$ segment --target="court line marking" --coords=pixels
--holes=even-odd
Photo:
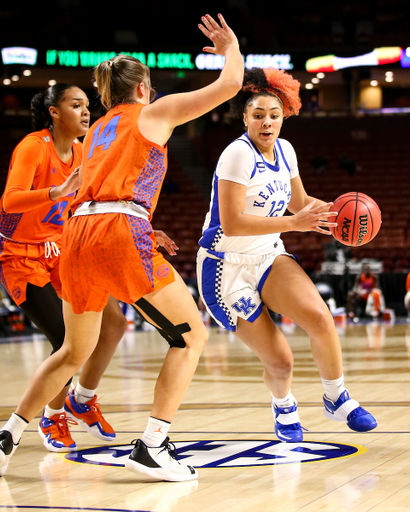
[[[191,431],[187,430],[181,431],[172,431],[172,434],[182,434],[195,435],[199,434],[210,435],[270,435],[270,436],[274,435],[274,429],[271,431]],[[344,431],[313,431],[307,430],[306,435],[336,434],[341,435],[350,434],[348,435],[358,434],[362,435],[369,434],[410,434],[410,431],[383,431],[373,430],[368,432]],[[116,430],[116,434],[128,434],[132,435],[141,434],[145,431],[140,430],[126,431],[120,431]],[[83,430],[76,430],[70,429],[70,432],[78,434],[90,434]],[[38,433],[38,430],[30,430],[26,429],[25,432],[30,433]],[[111,443],[106,445],[97,445],[100,446],[105,446],[110,447]]]
[[[79,507],[57,506],[32,506],[26,505],[28,506],[20,505],[0,505],[0,508],[11,509],[28,509],[45,510],[43,509],[52,510],[81,510],[94,511],[117,512],[150,512],[148,511],[132,509],[101,508]]]

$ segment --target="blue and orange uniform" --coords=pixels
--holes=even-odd
[[[376,286],[376,280],[373,274],[369,274],[363,273],[360,277],[359,288],[360,286],[360,292],[361,296],[365,299],[367,299],[370,293]]]
[[[120,104],[113,108],[90,128],[84,140],[84,155],[82,171],[82,184],[72,205],[73,217],[68,221],[63,235],[60,273],[63,285],[63,299],[70,303],[74,312],[78,314],[88,311],[102,311],[110,294],[125,303],[132,304],[145,295],[173,282],[175,278],[171,266],[156,248],[157,244],[150,222],[157,203],[167,166],[167,148],[147,140],[140,132],[137,126],[137,119],[144,104]],[[100,209],[97,213],[92,212],[95,205]]]
[[[59,276],[59,252],[63,228],[66,221],[74,193],[69,196],[52,201],[49,195],[51,188],[62,184],[82,162],[82,144],[76,139],[72,146],[72,157],[68,163],[63,163],[57,154],[50,131],[45,129],[27,135],[17,146],[12,155],[5,190],[0,200],[0,280],[18,306],[26,300],[27,283],[42,287],[51,282],[57,293],[61,297],[61,282]]]

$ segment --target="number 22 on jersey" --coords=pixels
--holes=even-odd
[[[116,131],[119,119],[120,119],[121,115],[113,117],[100,135],[101,124],[97,125],[93,134],[93,138],[88,156],[88,160],[92,157],[95,147],[104,146],[103,149],[104,151],[108,149],[111,143],[116,139],[117,135]]]

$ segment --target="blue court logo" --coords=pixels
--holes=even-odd
[[[277,441],[258,441],[250,440],[236,441],[207,441],[175,442],[179,460],[198,468],[215,468],[275,465],[297,463],[315,462],[358,455],[367,452],[365,447],[344,444],[316,442],[284,443]],[[81,450],[64,455],[66,459],[78,463],[111,466],[125,466],[125,461],[132,451],[133,445],[118,445],[113,447],[103,446]]]

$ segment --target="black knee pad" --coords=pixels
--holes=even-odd
[[[165,338],[171,347],[185,348],[186,344],[182,334],[191,331],[189,324],[185,323],[177,325],[173,324],[153,306],[143,298],[141,298],[134,304],[146,314],[148,318],[155,322],[155,328],[157,329],[161,336]],[[135,310],[139,313],[138,309],[134,307]]]

